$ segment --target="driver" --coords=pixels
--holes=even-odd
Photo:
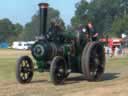
[[[88,34],[92,39],[92,41],[96,41],[98,36],[98,33],[96,32],[94,27],[92,23],[90,21],[86,26],[86,27]]]

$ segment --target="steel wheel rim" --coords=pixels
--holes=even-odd
[[[59,60],[61,61],[58,61],[55,69],[55,73],[56,75],[55,76],[56,80],[60,81],[64,79],[66,69],[65,66],[65,62],[63,60]]]
[[[25,81],[29,80],[32,76],[32,67],[30,63],[32,62],[28,61],[30,60],[24,59],[20,62],[20,64],[19,73],[20,71],[19,75],[21,79],[21,80]]]

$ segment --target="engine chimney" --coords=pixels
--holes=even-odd
[[[39,15],[40,13],[40,36],[43,36],[41,35],[45,36],[46,34],[47,29],[46,31],[47,27],[47,19],[48,7],[48,3],[40,3],[39,5],[40,11]]]

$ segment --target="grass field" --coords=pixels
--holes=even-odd
[[[71,74],[67,80],[66,80],[64,85],[56,86],[55,86],[50,82],[49,77],[49,73],[38,73],[36,72],[32,81],[30,84],[26,84],[24,85],[18,84],[15,78],[15,69],[16,61],[19,56],[26,55],[30,55],[30,52],[28,51],[22,51],[6,49],[7,50],[1,49],[0,50],[0,96],[80,96],[78,95],[85,96],[128,96],[128,58],[127,56],[123,57],[115,57],[107,59],[106,70],[104,75],[102,81],[98,82],[87,82],[87,81],[83,79],[82,75],[78,74]]]

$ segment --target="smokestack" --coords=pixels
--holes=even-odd
[[[46,34],[47,29],[46,31],[47,28],[47,19],[48,7],[48,3],[41,3],[39,4],[40,12],[40,36],[43,36],[41,35],[45,36]]]

